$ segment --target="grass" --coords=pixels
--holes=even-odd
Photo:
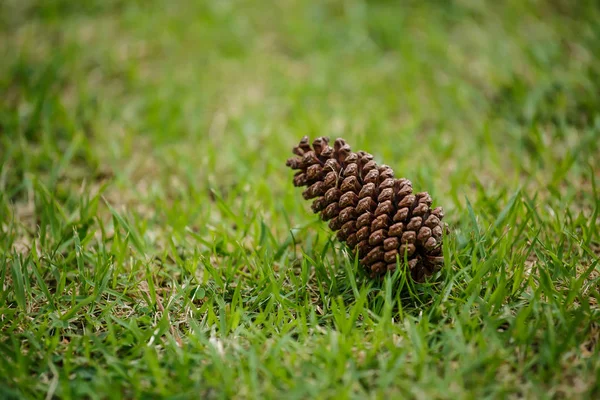
[[[246,1],[54,1],[5,0],[0,7],[0,398],[508,398],[598,398],[600,394],[600,262],[600,9],[594,1],[531,0],[498,2],[458,1]],[[415,285],[400,274],[372,283],[302,199],[284,165],[292,146],[304,135],[344,136],[355,148],[367,150],[431,195],[445,210],[451,230],[444,245],[445,267],[424,285]]]

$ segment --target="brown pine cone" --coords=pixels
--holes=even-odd
[[[442,252],[443,216],[442,208],[431,209],[432,199],[427,192],[413,193],[411,181],[403,178],[396,179],[390,166],[376,164],[371,154],[362,151],[352,152],[350,146],[341,138],[335,140],[333,147],[329,146],[329,138],[319,136],[310,146],[308,137],[304,137],[292,151],[296,156],[287,160],[286,166],[298,171],[294,176],[293,182],[295,186],[307,186],[302,195],[306,199],[313,199],[312,208],[315,213],[319,212],[322,219],[329,222],[329,227],[337,233],[337,239],[346,243],[373,277],[382,275],[388,271],[394,271],[398,262],[403,266],[405,258],[413,280],[420,282],[439,269],[443,262]]]

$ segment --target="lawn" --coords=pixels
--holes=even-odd
[[[595,0],[420,1],[362,0],[203,1],[181,0],[5,0],[0,2],[0,398],[341,398],[479,399],[484,398],[591,399],[600,397],[600,7]],[[303,135],[343,137],[357,150],[366,150],[443,206],[449,230],[444,242],[444,267],[423,284],[414,283],[401,272],[373,281],[304,200],[284,162]]]

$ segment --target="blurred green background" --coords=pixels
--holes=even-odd
[[[122,396],[167,395],[180,388],[209,396],[327,396],[406,395],[423,398],[478,395],[578,396],[598,394],[598,366],[576,349],[598,338],[597,275],[599,201],[595,186],[600,175],[600,9],[596,0],[419,1],[363,0],[292,0],[270,1],[4,0],[0,2],[0,242],[3,289],[0,298],[5,393],[19,396],[103,394],[103,385],[116,379]],[[446,249],[447,266],[438,278],[447,290],[439,299],[427,289],[395,326],[361,323],[347,338],[348,353],[333,352],[330,340],[340,328],[329,303],[336,295],[367,308],[353,290],[302,282],[310,293],[299,293],[287,268],[339,265],[343,252],[294,187],[284,162],[303,135],[343,137],[357,150],[366,150],[432,196],[445,210],[452,232]],[[251,356],[211,354],[209,361],[201,361],[215,335],[226,343],[249,339]],[[185,337],[187,356],[171,341],[155,351],[145,347],[155,328],[148,316],[163,320],[161,334]],[[201,305],[185,296],[190,287],[215,290]],[[310,332],[304,332],[295,318],[322,309]],[[491,322],[512,325],[509,338],[480,326]],[[349,377],[318,357],[355,365]],[[94,332],[108,332],[108,342],[100,345],[87,337]],[[108,275],[94,275],[101,259],[111,266]],[[289,357],[263,350],[270,339]],[[238,293],[240,316],[225,306]],[[382,353],[402,367],[378,364]],[[162,293],[167,313],[157,308],[156,293]],[[237,379],[244,382],[239,392],[228,390]],[[72,375],[56,371],[68,363]],[[149,296],[139,283],[151,282]],[[22,348],[29,348],[29,357],[19,357]],[[263,275],[265,267],[282,275]],[[450,355],[445,346],[463,349]],[[303,345],[292,346],[290,334]],[[456,319],[470,326],[457,329]],[[543,336],[552,327],[552,340]],[[173,324],[159,316],[170,314]]]
[[[245,1],[86,1],[50,0],[41,2],[9,0],[2,5],[2,131],[41,145],[44,163],[55,163],[74,134],[99,145],[87,159],[108,164],[118,175],[138,181],[144,178],[137,163],[155,156],[156,173],[168,167],[195,189],[210,184],[227,186],[249,178],[252,184],[265,184],[264,176],[286,176],[281,167],[288,150],[302,135],[344,136],[357,149],[364,148],[430,190],[450,192],[466,180],[490,185],[495,179],[521,185],[547,183],[542,176],[566,175],[574,157],[591,163],[595,159],[599,96],[598,7],[594,1],[511,1],[499,3],[472,1],[282,1],[277,3]],[[7,174],[13,183],[24,171],[17,166]]]

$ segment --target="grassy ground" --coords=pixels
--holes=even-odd
[[[129,398],[133,397],[224,398],[598,398],[600,394],[600,264],[600,8],[595,1],[517,0],[484,3],[476,1],[250,1],[4,0],[0,10],[0,398]],[[355,148],[367,150],[431,195],[445,209],[451,232],[445,244],[445,268],[425,285],[412,285],[398,276],[370,283],[303,200],[284,164],[292,146],[304,135],[344,136]]]

